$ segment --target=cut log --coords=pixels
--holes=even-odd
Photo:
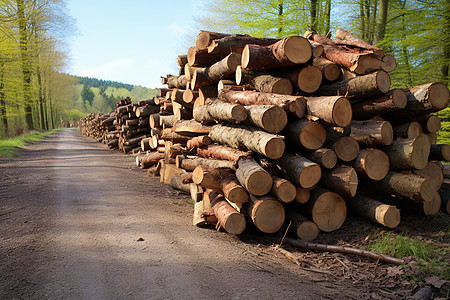
[[[328,189],[333,191],[344,197],[355,197],[358,185],[358,177],[356,171],[352,167],[344,166],[338,166],[332,169],[322,171],[321,185]]]
[[[244,48],[242,55],[242,61],[241,65],[245,68],[260,69],[270,69],[286,67],[308,62],[312,56],[312,48],[310,43],[304,38],[300,36],[292,36],[283,39],[269,46],[260,46],[252,44],[247,44]]]
[[[251,105],[274,105],[279,106],[285,109],[286,111],[294,113],[299,118],[303,117],[306,107],[306,102],[305,98],[297,96],[282,95],[271,93],[263,93],[252,91],[235,91],[222,89],[219,93],[219,98],[233,103],[238,103],[246,106]]]
[[[443,183],[444,180],[443,169],[442,163],[437,161],[430,161],[423,169],[419,170],[413,170],[412,173],[423,178],[429,179],[432,183],[434,190],[438,191],[441,187]]]
[[[302,211],[317,225],[319,229],[326,232],[330,232],[339,229],[345,221],[347,214],[347,208],[345,202],[341,196],[336,193],[321,187],[317,187],[311,190],[311,198],[304,206]]]
[[[188,63],[187,59],[187,55],[185,54],[183,55],[178,55],[177,60],[177,62],[178,66],[183,67]]]
[[[312,189],[307,189],[299,187],[296,187],[296,195],[295,200],[297,203],[304,204],[308,202],[310,198],[310,190]]]
[[[172,131],[171,127],[166,129],[162,130],[161,135],[161,139],[164,140],[170,141],[174,143],[179,143],[186,144],[190,137],[184,136]]]
[[[437,144],[437,134],[435,133],[426,133],[425,135],[428,137],[431,145]]]
[[[423,202],[432,201],[435,196],[436,191],[433,186],[432,182],[428,179],[422,178],[418,176],[414,175],[403,174],[395,172],[389,172],[383,180],[379,181],[371,181],[366,185],[369,185],[371,189],[377,189],[384,192],[408,198],[417,202]]]
[[[237,179],[234,171],[228,168],[219,168],[209,169],[199,166],[194,169],[192,178],[193,182],[207,189],[211,189],[216,191],[224,195],[227,200],[233,203],[244,203],[248,201],[248,194],[246,190],[240,185]]]
[[[390,160],[390,165],[392,170],[400,170],[423,169],[427,164],[431,146],[428,137],[425,135],[421,135],[415,138],[405,139],[399,139],[392,142],[392,144],[384,149]]]
[[[315,58],[322,57],[324,53],[324,47],[321,45],[311,40],[308,40],[310,43],[312,47],[312,56]]]
[[[313,61],[313,65],[319,68],[320,71],[322,72],[323,78],[329,81],[335,81],[339,78],[341,74],[341,70],[339,66],[335,63],[325,58],[320,57],[316,57]]]
[[[375,223],[380,224],[389,228],[394,228],[398,226],[400,222],[400,211],[396,207],[392,205],[388,205],[381,202],[365,196],[359,194],[354,197],[345,199],[346,202],[351,211]]]
[[[387,72],[391,72],[395,70],[397,67],[397,63],[395,58],[391,55],[386,55],[382,58],[381,69]]]
[[[141,145],[141,150],[144,151],[150,150],[151,148],[149,144],[149,141],[153,138],[151,137],[147,138],[143,138],[140,143]]]
[[[289,181],[279,177],[275,176],[272,175],[273,184],[271,189],[272,193],[277,199],[283,203],[289,203],[293,201],[295,199],[296,195],[296,189],[294,185],[290,182]]]
[[[188,82],[189,82],[186,76],[184,75],[176,76],[168,74],[166,78],[165,79],[167,80],[163,80],[163,84],[167,84],[170,89],[176,88],[185,89],[186,89]],[[166,95],[166,100],[167,98],[167,93]]]
[[[235,73],[237,67],[240,63],[241,55],[237,53],[231,53],[221,60],[209,67],[202,69],[197,69],[194,73],[191,82],[191,88],[195,90],[202,86],[211,85],[217,83],[220,79],[225,78]]]
[[[231,234],[238,235],[242,233],[245,229],[246,225],[245,217],[239,213],[232,207],[230,205],[222,195],[216,192],[211,190],[206,190],[204,197],[210,201],[214,214],[217,218],[221,228],[222,228],[227,232]]]
[[[186,89],[183,94],[183,101],[186,103],[192,103],[192,105],[194,101],[198,96],[199,91],[194,91],[190,89]]]
[[[180,175],[175,175],[170,178],[170,182],[169,184],[174,188],[180,191],[182,191],[188,194],[189,192],[190,194],[190,184],[183,184]]]
[[[208,48],[214,40],[223,38],[230,35],[230,34],[221,33],[208,31],[202,30],[200,30],[196,40],[196,47],[201,50]]]
[[[386,146],[391,144],[393,140],[393,129],[390,123],[386,121],[364,120],[366,121],[352,121],[350,125],[350,136],[354,138],[359,144],[359,145],[368,147],[377,146]]]
[[[236,162],[240,159],[250,157],[252,153],[251,151],[241,151],[236,149],[221,145],[208,145],[205,147],[197,148],[197,155],[207,158],[213,158],[223,160],[227,160]]]
[[[385,54],[383,50],[368,43],[357,37],[350,32],[341,28],[337,28],[336,31],[335,36],[336,34],[336,39],[341,40],[336,42],[338,44],[343,41],[350,42],[352,43],[342,43],[345,45],[357,47],[362,49],[371,50],[379,57],[381,58],[385,56]]]
[[[288,219],[292,222],[291,229],[294,233],[295,232],[298,238],[305,241],[311,241],[315,239],[318,235],[320,231],[316,224],[303,216],[295,212],[291,211],[286,211],[286,215]]]
[[[389,161],[389,157],[382,151],[378,149],[374,148],[367,148],[361,150],[356,159],[354,160],[352,165],[355,169],[358,175],[362,177],[369,178],[373,180],[382,180],[386,176],[389,171],[390,164]]]
[[[212,143],[212,141],[210,137],[205,135],[201,136],[194,137],[191,139],[187,141],[187,145],[186,146],[187,150],[193,150],[194,148],[206,146]]]
[[[260,166],[257,162],[250,158],[243,158],[238,161],[238,167],[236,171],[236,176],[241,185],[252,195],[261,196],[265,195],[270,192],[273,182],[271,175]]]
[[[248,117],[247,121],[251,124],[261,128],[270,133],[278,133],[282,131],[286,125],[288,121],[288,117],[286,111],[280,107],[273,105],[252,105],[244,107],[246,108]]]
[[[407,122],[404,120],[409,120],[413,117],[418,115],[435,112],[443,109],[447,107],[449,103],[449,91],[446,85],[437,81],[436,83],[432,83],[426,84],[409,89],[403,89],[407,97],[407,106],[402,110],[382,115],[382,117],[388,120],[399,120],[399,122]]]
[[[211,130],[211,126],[207,126],[198,122],[194,120],[177,120],[173,125],[172,130],[177,133],[182,135],[191,136],[208,134]]]
[[[206,209],[204,200],[199,200],[201,201],[194,201],[194,206],[193,221],[193,225],[201,227],[206,225],[208,223],[207,220],[206,216],[204,214],[205,211],[212,208],[209,207],[207,208]]]
[[[206,67],[210,66],[219,61],[228,55],[230,53],[224,54],[210,54],[207,49],[203,49],[201,50],[195,47],[190,47],[187,54],[188,62],[189,65],[197,67]]]
[[[214,125],[209,135],[213,141],[239,149],[244,147],[248,149],[264,155],[272,159],[278,159],[283,155],[285,148],[284,140],[280,137],[266,132],[262,130],[249,126],[228,124],[230,125]]]
[[[254,44],[262,46],[267,46],[275,43],[279,41],[279,39],[267,38],[258,38],[247,35],[235,34],[237,35],[232,35],[228,36],[218,39],[216,39],[209,45],[208,50],[209,53],[216,53],[214,54],[222,53],[226,55],[226,53],[235,52],[242,53],[244,48],[248,44]]]
[[[305,151],[301,153],[302,155],[303,156],[312,161],[318,164],[322,167],[327,169],[331,169],[335,167],[337,162],[337,157],[334,151],[330,149],[326,148],[319,148],[319,149],[312,151]]]
[[[396,199],[397,205],[402,209],[417,215],[425,216],[429,216],[436,215],[439,211],[441,207],[441,197],[439,193],[435,191],[435,195],[431,201],[421,202],[415,202],[408,199]]]
[[[350,103],[347,98],[340,96],[326,96],[322,97],[305,97],[307,101],[306,104],[307,114],[317,117],[326,123],[327,125],[344,127],[350,124],[350,122],[352,119],[352,107]]]
[[[137,108],[136,112],[135,112],[137,117],[145,117],[155,113],[157,113],[160,111],[160,107],[156,105],[155,106],[151,105],[145,105],[147,106],[142,106]]]
[[[158,127],[160,127],[160,120],[159,122],[160,114],[158,113],[154,114],[151,114],[149,117],[149,122],[150,128],[153,128],[151,129]]]
[[[230,168],[234,170],[236,169],[236,162],[225,160],[210,159],[193,156],[189,156],[185,157],[181,155],[176,157],[176,166],[180,168],[184,169],[188,171],[193,171],[196,167],[201,166],[208,168]]]
[[[414,138],[424,133],[423,129],[420,123],[413,121],[415,122],[411,122],[400,124],[394,125],[393,128],[394,137],[397,138]]]
[[[341,95],[351,98],[367,98],[379,95],[388,92],[391,84],[389,75],[384,71],[381,70],[376,72],[361,76],[337,82],[332,84],[326,85],[322,85],[317,92],[320,95],[326,95],[330,96]]]
[[[249,85],[257,91],[262,92],[269,93],[284,94],[291,95],[293,91],[293,87],[289,79],[281,77],[277,77],[263,72],[252,69],[242,68],[242,66],[238,66],[236,70],[235,80],[238,85]]]
[[[326,140],[326,132],[323,126],[316,122],[309,121],[305,119],[300,119],[288,123],[284,131],[287,139],[291,142],[310,150],[315,150],[319,148],[323,145]]]
[[[439,131],[441,127],[441,121],[439,117],[435,114],[427,114],[423,115],[419,115],[413,118],[412,120],[419,122],[424,130],[425,131],[429,133],[433,133]]]
[[[257,228],[262,232],[271,234],[277,232],[281,228],[284,223],[285,219],[285,211],[283,205],[277,200],[270,196],[256,197],[250,194],[249,204],[247,210],[248,214]]]
[[[160,115],[159,118],[159,126],[157,127],[169,128],[173,127],[173,125],[177,120],[175,116],[176,115]]]
[[[326,148],[331,148],[339,159],[345,162],[349,162],[353,160],[358,156],[360,149],[358,142],[354,138],[347,136],[344,136],[336,138],[327,138],[326,144],[324,144]]]
[[[357,120],[366,120],[376,116],[399,110],[405,108],[407,104],[407,99],[406,95],[402,90],[398,89],[393,89],[385,94],[371,98],[358,102],[352,104],[353,118]]]
[[[241,122],[247,119],[247,111],[244,106],[228,102],[215,98],[213,99],[207,99],[206,105],[202,106],[196,107],[193,114],[195,120],[201,123],[210,123],[215,120],[217,121],[234,122]]]
[[[164,153],[154,152],[152,152],[140,158],[140,165],[142,169],[146,169],[151,167],[157,164],[159,160],[164,158]]]
[[[199,99],[204,102],[202,103],[204,104],[207,99],[210,98],[215,98],[219,95],[218,94],[217,84],[212,84],[214,85],[203,86],[199,88],[199,95],[197,99]],[[194,102],[194,106],[195,108],[195,104]]]
[[[318,90],[322,82],[322,73],[318,67],[311,65],[302,65],[289,68],[278,69],[272,72],[278,76],[288,78],[292,84],[294,86],[303,92],[308,93],[312,93]]]
[[[450,165],[443,165],[443,174],[445,179],[450,179]]]
[[[430,161],[431,160],[445,161],[450,162],[450,145],[446,144],[433,144],[435,145],[431,145],[429,157]]]
[[[319,165],[301,156],[297,156],[290,154],[286,153],[279,159],[278,163],[281,168],[286,175],[289,180],[295,184],[303,188],[311,188],[315,186],[319,181],[322,175],[321,169]]]

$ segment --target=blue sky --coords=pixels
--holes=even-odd
[[[70,39],[70,61],[68,70],[70,74],[93,77],[151,87],[162,87],[160,77],[169,74],[178,74],[178,67],[176,62],[178,54],[186,54],[189,46],[193,46],[200,27],[194,18],[207,14],[202,7],[206,0],[169,0],[165,1],[151,0],[68,0],[69,14],[76,20],[77,34]]]

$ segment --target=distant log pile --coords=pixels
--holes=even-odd
[[[339,229],[346,219],[347,210],[389,228],[395,228],[400,222],[400,209],[424,215],[434,215],[441,209],[449,214],[450,170],[439,161],[450,161],[450,145],[436,145],[436,133],[440,128],[440,120],[433,114],[449,105],[449,90],[443,83],[435,82],[408,89],[390,89],[389,73],[396,68],[395,59],[383,51],[360,40],[348,32],[338,29],[338,40],[332,40],[313,32],[281,39],[269,39],[201,31],[195,46],[190,48],[187,54],[177,57],[181,75],[168,75],[161,81],[169,87],[160,89],[158,97],[133,104],[128,98],[120,100],[115,111],[107,115],[89,115],[79,123],[82,132],[126,153],[135,152],[137,165],[160,177],[161,181],[190,194],[195,203],[193,223],[198,226],[212,223],[232,234],[241,234],[249,221],[262,232],[275,233],[288,223],[300,239],[313,240],[320,231],[330,232]]]

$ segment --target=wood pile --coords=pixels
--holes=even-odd
[[[240,234],[250,222],[263,233],[276,233],[286,224],[300,239],[313,240],[320,231],[331,232],[341,227],[349,211],[389,228],[395,228],[400,223],[400,209],[423,215],[436,215],[440,209],[449,214],[450,170],[440,162],[450,160],[450,145],[436,145],[436,133],[440,128],[440,120],[434,113],[447,107],[449,103],[449,90],[443,83],[435,82],[408,89],[391,89],[389,73],[396,68],[395,59],[380,49],[366,43],[344,30],[338,29],[336,41],[309,31],[305,35],[274,39],[201,31],[194,46],[184,55],[178,56],[179,75],[168,75],[161,80],[168,88],[162,88],[154,99],[135,104],[121,101],[115,112],[104,116],[88,115],[81,123],[82,132],[128,152],[140,144],[140,153],[136,155],[136,164],[159,176],[161,181],[191,194],[194,203],[194,225],[214,224],[232,234]]]

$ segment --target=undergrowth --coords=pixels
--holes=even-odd
[[[9,158],[14,157],[19,155],[14,149],[21,148],[25,148],[28,142],[34,142],[39,141],[51,134],[62,129],[54,129],[54,130],[42,132],[37,131],[33,131],[20,136],[3,140],[0,140],[0,157],[5,157]]]

